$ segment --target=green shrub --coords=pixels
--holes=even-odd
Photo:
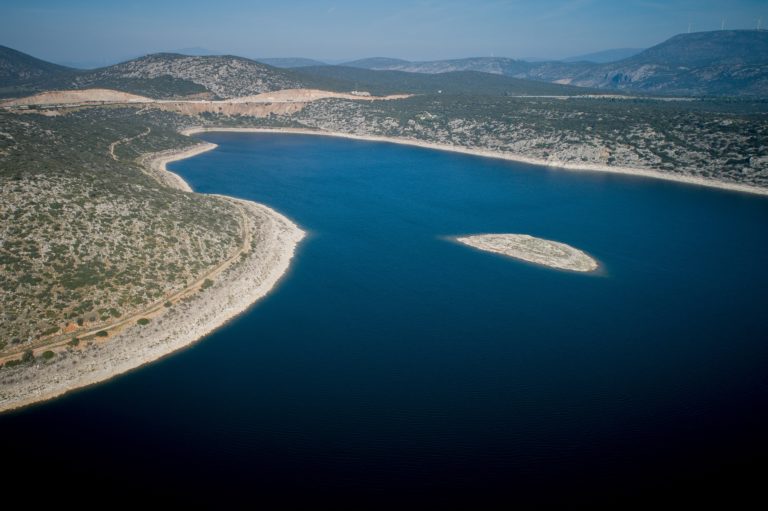
[[[61,329],[57,326],[53,326],[53,327],[47,329],[41,334],[44,336],[51,335],[59,331]]]
[[[98,337],[106,337],[109,335],[107,331],[103,330],[99,330],[95,335]]]
[[[73,337],[67,344],[73,347],[75,347],[79,345],[80,341],[77,337]]]
[[[46,361],[50,360],[55,357],[55,353],[53,351],[49,350],[43,352],[41,356],[42,356],[43,360],[47,360]]]
[[[138,324],[143,326],[149,324],[150,322],[151,321],[147,318],[141,318],[137,320],[137,322]]]
[[[30,363],[34,361],[35,359],[33,352],[31,349],[26,349],[28,350],[25,350],[22,356],[21,362],[24,363]]]

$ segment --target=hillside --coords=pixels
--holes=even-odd
[[[575,85],[674,94],[711,95],[768,95],[768,32],[756,31],[718,31],[679,35],[627,59],[577,71],[568,82]],[[559,77],[560,70],[540,74],[550,78]]]
[[[230,204],[212,197],[187,193],[164,186],[144,172],[133,160],[138,154],[190,144],[170,128],[154,120],[153,114],[138,116],[133,109],[113,110],[85,110],[65,116],[21,116],[0,111],[0,189],[2,193],[0,238],[0,301],[3,305],[0,326],[0,356],[32,347],[66,330],[65,340],[143,308],[195,280],[207,270],[223,261],[241,244],[237,211]]]
[[[57,75],[64,72],[72,71],[72,69],[38,59],[29,55],[7,47],[0,45],[0,87],[23,84],[35,80]]]
[[[346,85],[327,80],[320,84],[307,83],[300,77],[287,70],[277,68],[245,58],[233,56],[193,56],[165,53],[149,55],[114,65],[92,70],[77,70],[45,62],[14,50],[3,48],[0,52],[0,96],[19,96],[41,91],[102,88],[111,89],[158,99],[166,99],[195,96],[211,99],[224,99],[258,94],[277,90],[303,87],[342,90]]]
[[[283,71],[245,58],[230,56],[189,56],[177,54],[153,54],[109,67],[77,75],[71,79],[71,88],[82,88],[105,87],[126,90],[118,85],[122,83],[127,85],[141,81],[165,80],[169,86],[166,91],[180,95],[202,92],[207,92],[218,98],[228,98],[252,95],[275,90],[302,87],[301,83]],[[144,91],[146,95],[157,97],[158,93],[148,94]],[[127,90],[129,92],[140,93],[136,90]]]
[[[161,53],[94,70],[76,70],[53,65],[50,72],[28,80],[0,81],[0,87],[7,84],[8,95],[26,95],[45,90],[110,89],[157,99],[178,99],[192,96],[201,99],[227,99],[254,95],[277,90],[303,88],[345,92],[356,90],[368,91],[375,95],[406,93],[434,93],[439,90],[447,94],[532,95],[575,95],[591,92],[577,87],[525,80],[512,77],[475,71],[460,71],[430,74],[411,73],[402,71],[380,71],[351,67],[322,65],[285,69],[281,69],[245,58],[230,56],[190,56],[178,54]],[[500,62],[508,59],[495,59]]]
[[[500,57],[478,57],[470,58],[414,62],[399,59],[377,58],[359,60],[343,64],[344,66],[374,70],[389,70],[431,74],[462,71],[473,71],[511,76],[515,76],[526,73],[534,64],[526,61]]]
[[[93,88],[107,88],[157,99],[183,98],[191,96],[210,99],[226,99],[291,88],[308,88],[338,91],[363,90],[376,94],[445,92],[451,94],[475,93],[497,95],[573,95],[590,91],[560,87],[565,85],[599,90],[671,95],[768,96],[768,32],[733,30],[679,35],[629,58],[601,64],[590,62],[530,62],[506,58],[488,57],[419,62],[382,58],[363,59],[340,66],[315,65],[303,66],[313,62],[305,59],[271,59],[275,64],[285,67],[300,66],[288,70],[237,56],[194,56],[166,53],[154,54],[95,70],[75,70],[46,62],[8,48],[0,47],[0,96],[25,95],[39,91]],[[541,82],[535,85],[527,81]]]
[[[327,65],[324,62],[307,58],[256,58],[255,60],[273,67],[290,69],[288,68],[297,68],[311,66],[316,66]]]
[[[47,81],[53,77],[76,71],[72,69],[38,59],[32,56],[10,48],[0,45],[0,97],[26,94],[40,90],[28,84],[34,82]]]
[[[474,58],[419,62],[411,62],[392,59],[370,59],[349,63],[349,66],[380,70],[393,70],[422,73],[441,73],[457,71],[476,71],[505,75],[519,78],[615,90],[622,90],[647,93],[690,95],[739,95],[768,96],[768,31],[732,30],[681,34],[630,57],[614,62],[600,64],[591,62],[531,62],[501,58]]]
[[[628,58],[633,57],[645,50],[641,48],[617,48],[569,57],[561,60],[563,62],[588,62],[602,64],[619,61]]]
[[[347,83],[356,90],[365,90],[377,95],[405,93],[420,94],[432,94],[439,92],[446,95],[459,94],[471,94],[501,96],[522,95],[570,96],[587,94],[596,90],[564,85],[540,82],[474,71],[459,71],[434,74],[413,73],[402,71],[381,71],[341,66],[319,66],[315,67],[302,68],[298,71],[309,80],[331,80],[336,83]]]

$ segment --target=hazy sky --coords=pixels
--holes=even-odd
[[[755,28],[760,16],[768,26],[768,1],[764,0],[440,0],[388,0],[379,2],[340,0],[249,0],[126,0],[114,3],[107,0],[3,0],[0,9],[0,43],[45,59],[60,62],[100,63],[165,50],[197,47],[251,57],[301,56],[332,61],[372,56],[388,56],[414,60],[474,56],[494,56],[559,58],[610,48],[651,46],[693,26],[694,31],[719,29],[724,17],[728,28]]]

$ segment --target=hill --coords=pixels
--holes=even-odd
[[[768,96],[768,31],[732,30],[681,34],[630,57],[609,63],[581,62],[532,62],[502,58],[474,58],[421,62],[411,62],[392,59],[371,59],[349,63],[354,67],[382,70],[393,70],[422,73],[442,73],[456,71],[476,71],[505,75],[519,78],[607,89],[649,93],[691,95],[739,95]]]
[[[3,48],[0,52],[0,70],[5,70],[0,75],[0,97],[29,95],[39,91],[105,88],[145,96],[156,99],[167,99],[194,96],[211,99],[224,99],[253,95],[277,90],[295,88],[324,88],[334,90],[350,90],[348,85],[328,79],[317,80],[245,58],[234,56],[198,56],[169,53],[152,54],[113,65],[91,70],[72,69],[45,62],[14,50]]]
[[[669,94],[702,95],[768,95],[768,31],[728,31],[704,32],[679,35],[629,58],[616,62],[578,70],[571,76],[565,76],[557,69],[541,76],[564,78],[574,85]]]
[[[185,95],[204,92],[219,98],[228,98],[252,95],[287,88],[297,88],[303,85],[292,76],[279,69],[245,58],[232,56],[194,56],[162,53],[150,55],[112,66],[73,76],[69,80],[70,88],[92,88],[96,87],[111,88],[157,97]],[[137,90],[136,85],[140,85],[144,82],[159,83],[164,86],[153,91]]]
[[[153,54],[96,70],[77,70],[49,63],[8,48],[0,47],[0,96],[25,95],[39,91],[60,89],[107,88],[159,99],[194,96],[221,99],[253,95],[282,89],[309,88],[337,91],[365,90],[374,94],[411,93],[433,93],[439,90],[451,94],[528,95],[574,95],[586,92],[572,87],[651,94],[706,96],[768,96],[768,31],[732,30],[679,35],[630,57],[614,62],[531,62],[506,58],[487,57],[418,62],[384,58],[363,59],[340,66],[317,65],[285,69],[237,56],[196,56],[167,53]],[[304,59],[272,59],[279,66],[290,67],[314,62]]]
[[[407,60],[381,57],[371,57],[373,58],[368,58],[356,60],[339,64],[340,66],[347,67],[352,67],[377,70],[377,69],[390,70],[396,69],[400,66],[413,64]]]
[[[617,49],[613,49],[600,51],[566,58],[561,60],[563,62],[587,62],[603,64],[617,61],[629,58],[642,52],[643,48],[621,48]]]
[[[60,73],[69,71],[72,69],[41,60],[24,53],[18,51],[4,46],[0,46],[0,86],[6,86],[20,84],[33,80],[56,75]]]
[[[278,68],[294,68],[326,65],[325,62],[307,58],[255,58],[256,61]]]
[[[321,65],[289,69],[282,69],[241,57],[229,56],[194,56],[166,53],[149,55],[111,66],[93,70],[76,70],[51,64],[50,72],[26,80],[19,78],[14,81],[0,82],[0,87],[7,84],[9,90],[27,94],[47,90],[110,89],[157,99],[168,99],[192,96],[213,99],[224,99],[247,96],[284,89],[303,88],[337,91],[364,90],[376,95],[406,93],[484,94],[491,95],[575,95],[590,92],[576,87],[523,80],[499,74],[493,75],[475,71],[459,71],[436,74],[421,74],[398,71],[377,71],[352,67]],[[37,59],[18,53],[32,60]]]
[[[330,80],[334,83],[346,83],[356,90],[364,90],[376,95],[407,93],[417,94],[474,95],[509,96],[525,95],[568,96],[582,95],[598,91],[572,86],[540,82],[474,71],[457,71],[434,74],[426,74],[401,71],[381,71],[341,66],[319,66],[299,69],[301,76],[306,76],[308,80]]]
[[[0,97],[11,94],[18,90],[25,91],[29,89],[24,85],[30,82],[44,80],[67,72],[75,71],[70,68],[44,61],[5,46],[0,46]]]
[[[374,70],[387,70],[433,74],[460,71],[472,71],[513,76],[526,72],[533,65],[527,61],[498,57],[477,57],[471,58],[413,62],[398,59],[376,58],[359,60],[344,64],[344,66]]]

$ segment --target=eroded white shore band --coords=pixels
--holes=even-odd
[[[206,132],[242,132],[265,133],[288,133],[338,137],[364,141],[387,142],[439,150],[506,160],[573,171],[589,171],[638,176],[695,185],[761,195],[768,195],[768,189],[745,184],[733,183],[691,176],[679,175],[648,169],[610,166],[597,164],[564,162],[559,160],[544,160],[506,152],[502,152],[444,144],[432,143],[413,139],[368,135],[358,135],[332,131],[294,128],[236,128],[214,127],[196,127],[182,130],[181,134],[190,135]]]
[[[297,245],[306,234],[287,218],[268,207],[249,201],[219,196],[238,205],[248,218],[254,243],[245,258],[230,266],[217,276],[214,285],[204,291],[192,294],[189,300],[180,302],[147,325],[134,324],[123,328],[104,342],[70,355],[65,353],[54,361],[0,372],[0,411],[10,410],[56,397],[73,390],[101,382],[156,360],[196,342],[244,311],[271,291],[288,269]],[[187,191],[192,190],[183,179],[165,169],[165,164],[217,147],[212,144],[204,144],[185,150],[165,153],[144,162],[160,181],[179,189]]]

